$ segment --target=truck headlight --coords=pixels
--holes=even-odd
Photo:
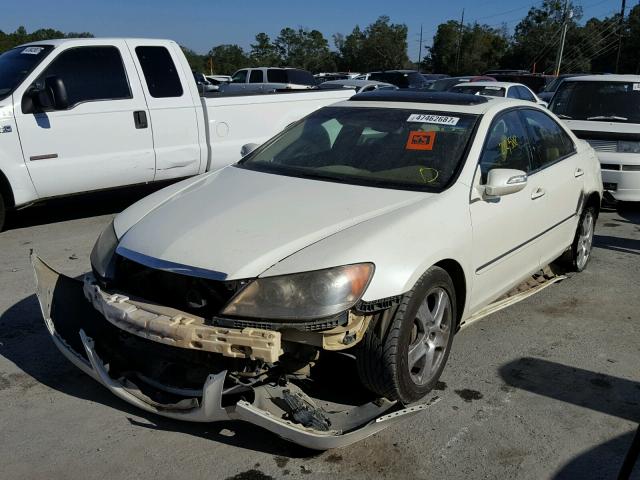
[[[99,236],[94,246],[90,256],[90,262],[95,272],[102,278],[111,278],[113,275],[113,259],[115,251],[119,241],[115,232],[114,226],[114,222],[112,221]]]
[[[640,153],[640,141],[618,141],[617,152],[622,153]]]
[[[306,320],[331,316],[351,308],[362,297],[373,275],[374,265],[370,263],[361,263],[314,271],[271,277],[259,278],[254,280],[233,297],[224,309],[221,315],[271,319],[296,320]]]

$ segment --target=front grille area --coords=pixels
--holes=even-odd
[[[591,146],[594,150],[598,151],[607,152],[617,152],[617,148],[618,142],[615,140],[603,140],[589,139],[585,139]]]
[[[618,164],[614,164],[602,163],[601,165],[601,169],[606,170],[612,170],[619,171],[620,169],[620,165]]]
[[[205,318],[209,319],[218,314],[235,293],[245,284],[241,281],[218,281],[193,277],[185,275],[154,269],[138,263],[121,256],[117,256],[115,280],[112,286],[129,295],[138,297],[158,304],[187,312]]]

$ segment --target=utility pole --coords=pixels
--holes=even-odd
[[[560,73],[560,71],[565,42],[568,25],[568,0],[565,0],[564,4],[563,15],[563,27],[561,36],[561,40],[557,56],[555,74],[557,77]]]
[[[423,39],[423,26],[421,23],[420,30],[420,38],[419,43],[420,41],[419,47],[418,66],[418,71],[421,72],[421,54]]]
[[[459,32],[458,43],[456,53],[456,72],[454,73],[458,74],[459,72],[459,62],[462,39],[464,22],[464,9],[463,7],[461,18]]]
[[[619,28],[618,46],[616,59],[615,68],[616,75],[619,71],[619,64],[621,53],[624,22],[625,10],[626,4],[626,0],[622,0],[621,9]]]

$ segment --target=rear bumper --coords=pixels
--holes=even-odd
[[[104,331],[104,319],[85,298],[82,282],[58,274],[36,256],[31,255],[37,283],[37,293],[45,323],[55,345],[67,359],[122,400],[148,412],[175,419],[196,422],[210,422],[226,420],[242,420],[264,428],[285,439],[308,448],[319,450],[342,447],[363,439],[407,417],[418,413],[437,401],[437,396],[431,403],[404,408],[394,402],[382,399],[339,412],[332,424],[332,429],[320,430],[286,419],[277,408],[270,406],[269,399],[282,392],[283,387],[271,385],[252,387],[252,402],[240,398],[234,402],[225,401],[225,396],[231,393],[225,390],[226,371],[219,371],[208,375],[200,393],[171,402],[160,402],[148,394],[149,388],[141,388],[129,378],[113,378],[110,374],[110,369],[100,357],[98,348]],[[288,385],[286,392],[296,389],[295,385]]]
[[[619,201],[640,201],[640,154],[635,154],[597,152],[601,165],[601,171],[604,188],[613,198]]]

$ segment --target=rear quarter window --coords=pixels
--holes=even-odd
[[[184,93],[177,70],[169,52],[165,47],[157,46],[140,46],[135,49],[136,55],[140,63],[150,95],[155,98],[181,97]]]

